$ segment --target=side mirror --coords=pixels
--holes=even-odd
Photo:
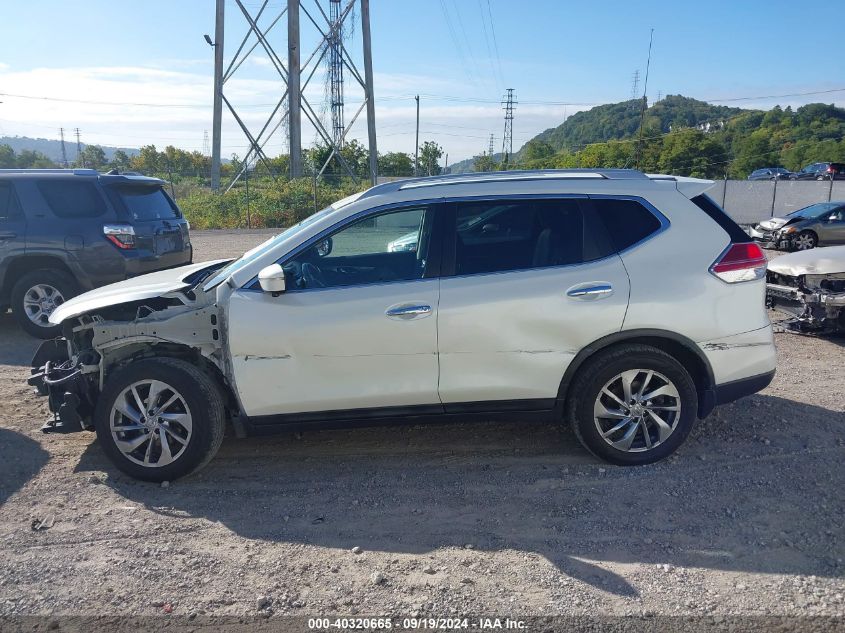
[[[259,273],[258,278],[261,289],[265,292],[271,293],[275,296],[284,292],[286,288],[285,273],[282,267],[278,264],[272,264],[262,269]]]
[[[828,222],[835,222],[839,220],[839,215],[836,213],[832,213],[827,219]]]

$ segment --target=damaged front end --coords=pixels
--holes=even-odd
[[[45,433],[68,433],[86,430],[93,430],[92,420],[96,396],[95,385],[89,378],[90,374],[98,371],[100,357],[95,351],[89,350],[72,360],[70,343],[64,338],[43,341],[32,360],[32,374],[27,383],[35,387],[39,395],[48,396],[49,407],[54,416],[40,428]]]
[[[845,273],[789,275],[769,270],[767,274],[767,285],[766,298],[767,306],[790,317],[780,325],[795,331],[820,333],[833,332],[845,332]]]
[[[108,377],[116,370],[137,359],[165,356],[181,358],[206,370],[219,372],[221,376],[227,373],[222,349],[220,317],[214,292],[205,293],[194,284],[180,284],[182,288],[169,290],[159,296],[139,298],[137,293],[115,294],[113,286],[108,304],[86,309],[91,305],[92,297],[80,296],[88,301],[62,319],[63,337],[43,342],[32,360],[32,375],[27,381],[41,395],[47,396],[52,418],[41,428],[44,433],[67,433],[94,429],[94,415],[98,398]],[[65,306],[72,310],[71,299]]]

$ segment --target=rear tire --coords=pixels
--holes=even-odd
[[[698,399],[696,387],[690,374],[674,357],[654,347],[638,344],[626,344],[598,353],[583,365],[570,387],[567,412],[579,441],[594,455],[617,465],[638,465],[656,462],[673,453],[687,437],[697,417]],[[651,396],[640,401],[640,396]]]
[[[68,274],[62,271],[53,269],[41,269],[23,275],[14,285],[11,294],[11,305],[14,316],[24,331],[37,338],[49,339],[60,336],[62,326],[49,324],[48,318],[54,309],[69,299],[79,294],[79,287],[76,281]]]
[[[106,454],[118,469],[135,478],[154,482],[171,481],[198,471],[210,461],[221,445],[225,428],[224,402],[219,385],[207,374],[186,361],[168,358],[160,358],[131,362],[108,379],[97,403],[94,419],[98,439]]]

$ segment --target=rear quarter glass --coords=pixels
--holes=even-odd
[[[721,209],[721,207],[705,194],[702,194],[691,199],[694,204],[703,211],[723,229],[727,233],[730,238],[732,243],[742,243],[751,241],[750,237]]]

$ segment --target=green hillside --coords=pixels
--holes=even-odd
[[[794,171],[814,161],[845,161],[845,109],[830,104],[812,103],[795,109],[776,107],[768,111],[742,109],[715,105],[674,94],[647,108],[643,120],[642,142],[639,141],[640,117],[639,100],[603,105],[573,115],[559,126],[546,130],[529,141],[515,155],[507,168],[639,167],[642,171],[711,178],[731,177],[744,178],[754,169],[766,166],[781,166]],[[474,169],[479,171],[503,168],[498,162],[485,156],[459,164],[466,170]]]
[[[575,148],[585,144],[633,137],[638,132],[641,116],[641,100],[634,100],[618,103],[601,105],[572,115],[562,124],[541,133],[535,139],[550,144],[556,151]],[[714,105],[679,95],[669,95],[647,109],[646,114],[652,131],[657,130],[664,133],[674,129],[725,120],[747,111],[741,109]]]

